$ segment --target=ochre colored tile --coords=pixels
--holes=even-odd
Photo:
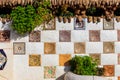
[[[98,65],[102,64],[101,63],[101,54],[90,54],[91,58],[92,56],[93,61],[97,62]]]
[[[100,41],[100,31],[98,30],[90,30],[89,33],[89,40],[92,42],[96,42]]]
[[[62,66],[69,66],[69,60],[71,59],[71,55],[69,54],[60,54],[59,57],[59,65]]]
[[[113,30],[114,28],[114,20],[113,19],[110,21],[105,20],[107,19],[103,19],[103,29],[106,30]]]
[[[106,53],[114,53],[114,42],[104,42],[103,45],[103,52]]]
[[[86,48],[85,47],[85,43],[83,42],[79,42],[81,43],[74,43],[74,53],[85,53]]]
[[[31,54],[33,55],[29,55],[29,66],[40,66],[41,64],[41,56],[36,54]]]
[[[118,64],[120,64],[120,52],[118,55]]]
[[[6,42],[10,41],[10,32],[11,31],[7,30],[2,31],[1,29],[0,34],[0,42]]]
[[[32,31],[29,36],[29,42],[40,42],[40,31]]]
[[[118,80],[120,80],[120,76],[118,76]]]
[[[54,43],[44,43],[44,53],[47,54],[55,54],[56,52],[56,44]]]
[[[120,41],[120,30],[117,31],[118,41]]]
[[[105,65],[103,66],[104,70],[104,76],[109,77],[114,76],[115,73],[113,72],[115,72],[114,67],[114,65]]]
[[[44,66],[44,77],[45,79],[50,78],[55,78],[56,76],[56,67],[54,66]]]
[[[59,31],[59,41],[62,42],[70,42],[71,40],[71,31],[69,30],[63,30]]]

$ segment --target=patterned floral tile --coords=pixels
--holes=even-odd
[[[71,55],[69,54],[60,54],[59,57],[59,65],[62,66],[69,66],[69,60],[71,59]]]
[[[45,23],[45,30],[55,30],[55,19],[53,19],[50,21]]]
[[[113,19],[110,21],[106,21],[106,19],[102,20],[104,21],[103,25],[103,29],[106,30],[113,30],[114,28],[114,20]]]
[[[70,42],[71,40],[71,31],[69,30],[61,30],[59,33],[59,41],[62,42]]]
[[[40,35],[40,31],[32,31],[29,36],[29,42],[40,42],[40,38],[41,40]]]
[[[103,66],[104,70],[104,76],[105,76],[109,77],[114,76],[114,71],[115,73],[114,66],[115,65],[105,65]]]
[[[44,43],[44,53],[47,54],[55,54],[56,52],[56,44],[54,43]]]
[[[79,19],[80,18],[75,18],[74,21],[75,22],[74,27],[75,30],[85,30],[85,20],[83,18],[80,22]]]
[[[74,43],[74,53],[85,53],[86,48],[85,47],[85,43],[83,42],[79,42],[81,43]]]
[[[54,66],[44,66],[44,76],[45,80],[47,78],[55,78],[56,76],[56,67]]]
[[[24,54],[25,54],[25,43],[23,42],[14,42],[13,45],[13,53],[16,54],[21,54],[19,55]]]
[[[120,64],[120,52],[118,55],[118,64]]]
[[[30,55],[29,56],[29,66],[40,66],[41,64],[41,56],[37,54],[36,55],[34,54]]]
[[[118,41],[120,41],[120,30],[118,30],[117,33],[118,37]]]
[[[96,42],[100,41],[100,31],[98,30],[90,30],[89,33],[89,41]]]
[[[104,42],[103,45],[103,52],[106,53],[114,53],[114,42]]]
[[[3,30],[5,31],[0,31],[0,42],[6,42],[10,41],[10,31],[8,30]]]
[[[100,65],[101,63],[101,55],[99,54],[90,54],[90,55],[93,59],[93,61],[97,61],[97,64]]]

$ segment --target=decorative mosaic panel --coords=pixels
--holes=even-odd
[[[41,56],[36,54],[37,55],[33,54],[31,55],[29,55],[29,66],[40,66],[41,64]]]
[[[1,31],[0,29],[0,42],[6,42],[10,41],[10,31],[8,30]]]
[[[103,52],[106,53],[114,53],[114,42],[104,42],[103,45]]]
[[[89,40],[92,42],[96,42],[100,41],[100,31],[98,30],[90,30],[89,33]]]
[[[53,19],[50,21],[45,23],[45,30],[54,30],[55,28],[55,19]]]
[[[16,54],[21,54],[19,55],[24,54],[25,54],[25,43],[23,42],[14,42],[13,45],[13,53]]]
[[[85,47],[85,43],[83,42],[79,43],[74,43],[74,53],[83,53],[81,54],[85,53],[86,48]]]
[[[104,68],[104,76],[111,77],[109,76],[114,76],[114,65],[105,65],[103,66]]]
[[[56,44],[54,43],[44,43],[44,53],[47,54],[55,54],[56,52]]]
[[[90,54],[90,55],[93,59],[93,61],[97,62],[98,65],[102,64],[101,63],[101,55],[99,54]]]
[[[103,22],[104,21],[103,25],[103,29],[106,30],[113,30],[114,28],[114,19],[110,20],[112,21],[106,21],[104,18]]]
[[[81,21],[78,20],[78,18],[75,18],[74,21],[74,29],[77,30],[85,30],[85,19],[84,19]]]
[[[44,77],[45,79],[50,78],[55,78],[56,76],[56,67],[54,66],[44,66]]]
[[[40,42],[40,31],[32,31],[29,36],[29,42]]]

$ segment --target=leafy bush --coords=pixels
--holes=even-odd
[[[71,71],[76,74],[81,75],[97,75],[97,66],[96,62],[93,62],[92,58],[88,56],[82,56],[84,57],[78,56],[76,56],[72,58],[70,62],[71,67]]]

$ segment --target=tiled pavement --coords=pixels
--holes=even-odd
[[[73,23],[75,23],[74,19],[70,20],[73,22],[69,23],[65,23],[65,25],[62,21],[60,24],[56,18],[55,23],[54,20],[50,22],[54,22],[51,24],[45,24],[45,27],[46,26],[44,30],[39,29],[41,28],[36,28],[35,30],[24,37],[20,37],[16,35],[11,31],[2,29],[1,27],[0,34],[0,49],[2,49],[6,50],[10,49],[11,53],[9,54],[5,53],[8,55],[13,55],[12,60],[14,61],[12,62],[7,61],[9,65],[5,65],[7,69],[10,65],[10,63],[13,64],[13,80],[64,80],[58,77],[62,76],[66,71],[69,71],[69,61],[73,56],[78,55],[84,56],[85,55],[89,55],[93,57],[98,62],[99,66],[101,66],[105,69],[104,76],[108,78],[105,80],[111,80],[109,79],[116,80],[120,80],[120,29],[120,23],[117,23],[114,19],[113,22],[106,22],[104,19],[104,22],[102,18],[100,23],[87,23],[87,20],[82,20],[85,21],[83,25],[81,22],[80,28]],[[83,30],[81,26],[81,24],[83,26]],[[99,80],[97,77],[95,80]],[[11,33],[11,35],[8,34]]]

